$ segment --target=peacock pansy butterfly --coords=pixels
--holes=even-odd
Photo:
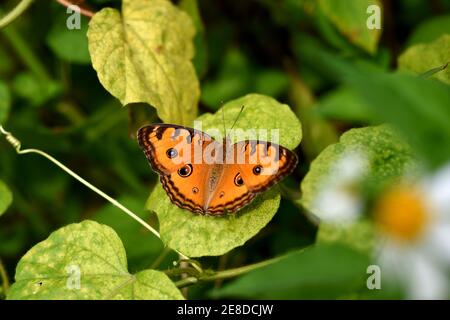
[[[160,175],[160,180],[171,201],[178,206],[198,214],[217,215],[236,212],[249,203],[260,193],[271,187],[293,171],[298,161],[296,154],[284,147],[270,142],[255,140],[245,140],[232,144],[227,137],[220,143],[207,134],[199,130],[171,124],[152,124],[139,129],[137,135],[138,141],[146,156],[152,169]]]

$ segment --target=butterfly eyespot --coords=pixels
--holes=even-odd
[[[192,171],[192,166],[191,164],[187,164],[178,170],[178,174],[182,177],[187,177],[191,175]]]
[[[223,198],[225,194],[223,191],[221,193],[220,191],[219,198]]]
[[[253,168],[253,173],[256,175],[260,175],[263,169],[260,165],[258,165]]]
[[[241,186],[245,183],[244,182],[239,172],[235,177],[234,180],[235,185],[237,186]]]
[[[171,148],[167,150],[166,153],[167,157],[171,159],[176,157],[178,155],[178,151],[176,149],[172,148]]]
[[[195,194],[196,194],[200,191],[199,190],[197,187],[193,187],[195,188],[192,188],[192,192]]]

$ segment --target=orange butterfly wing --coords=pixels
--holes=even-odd
[[[153,170],[159,174],[162,185],[172,202],[182,208],[198,213],[204,213],[203,205],[205,197],[205,178],[211,166],[201,162],[202,150],[211,143],[218,144],[210,136],[200,131],[176,125],[162,124],[156,124],[143,127],[138,132],[138,141],[146,156]],[[181,175],[179,171],[185,168],[189,169]]]
[[[250,191],[255,194],[265,191],[291,173],[295,168],[298,162],[298,159],[295,153],[286,148],[274,143],[254,140],[248,140],[239,142],[233,145],[236,159],[235,160],[239,167],[245,184]]]
[[[210,200],[208,203],[208,214],[213,215],[218,215],[226,213],[234,213],[253,200],[256,194],[252,193],[243,182],[239,166],[235,164],[223,164],[223,169],[222,174],[215,191],[211,196]]]

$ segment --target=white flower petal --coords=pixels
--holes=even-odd
[[[437,212],[438,216],[445,218],[448,221],[450,221],[450,164],[441,169],[432,176],[425,180],[423,188],[430,204]]]
[[[360,152],[353,151],[347,153],[337,162],[335,170],[336,174],[335,177],[340,180],[343,185],[359,180],[362,176],[367,165],[367,158]]]
[[[446,299],[448,296],[448,282],[446,276],[432,260],[428,259],[427,255],[417,252],[413,255],[411,255],[411,260],[409,268],[411,272],[409,273],[410,279],[408,279],[407,288],[408,299]]]
[[[362,202],[355,196],[341,189],[331,189],[321,192],[320,194],[316,199],[315,204],[316,212],[319,218],[327,222],[347,224],[353,222],[359,218],[362,210]]]
[[[428,233],[423,250],[427,250],[428,253],[440,262],[449,265],[450,263],[450,223],[441,223],[438,222],[433,224]]]

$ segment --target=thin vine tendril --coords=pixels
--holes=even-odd
[[[36,149],[21,149],[21,142],[9,132],[7,131],[0,124],[0,133],[4,135],[6,139],[14,148],[18,154],[24,154],[35,153],[40,155],[46,158],[52,162],[74,178],[99,195],[124,212],[135,220],[147,229],[157,237],[161,239],[159,232],[157,231],[151,226],[138,216],[115,199],[105,193],[87,181],[77,174],[60,162],[48,154],[40,150]],[[191,259],[177,250],[172,249],[179,254],[181,258],[185,260],[190,261],[192,266],[200,272],[202,272],[202,269],[196,263],[192,263]]]

